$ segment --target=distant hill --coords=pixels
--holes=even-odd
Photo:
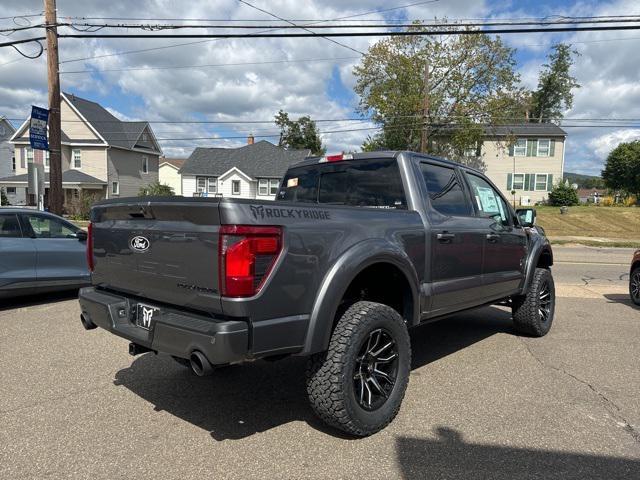
[[[581,188],[604,188],[604,184],[602,178],[598,176],[587,175],[568,172],[564,172],[564,181],[569,180],[570,184],[576,183]]]

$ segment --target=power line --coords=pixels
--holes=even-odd
[[[422,24],[413,22],[359,24],[351,23],[347,24],[313,25],[306,27],[290,22],[286,25],[275,25],[275,26],[255,24],[224,25],[220,24],[194,24],[194,25],[125,23],[121,24],[95,23],[59,23],[58,26],[97,28],[141,29],[150,31],[180,29],[225,29],[229,30],[240,29],[268,29],[275,28],[279,30],[302,29],[307,31],[319,29],[337,29],[404,28],[414,28],[422,26],[431,28],[464,27],[520,26],[538,26],[601,24],[611,23],[615,24],[626,23],[640,23],[640,16],[627,19],[571,20],[541,21],[499,21],[477,22],[466,22],[455,20],[444,22]],[[22,29],[40,28],[44,25],[29,26]]]
[[[401,31],[349,32],[333,32],[323,33],[322,37],[383,37],[406,36],[432,36],[455,35],[504,34],[560,32],[601,31],[626,30],[640,30],[640,25],[617,25],[612,26],[566,27],[536,28],[511,28],[489,29],[472,29],[462,30],[458,29],[444,30],[434,30],[428,31],[416,29]],[[95,38],[118,39],[130,38],[145,39],[188,38],[224,39],[237,38],[304,38],[319,37],[317,33],[267,33],[245,34],[155,34],[151,35],[143,34],[100,34],[96,33],[80,34],[60,34],[59,38]],[[36,40],[34,39],[21,40],[21,43]]]
[[[338,57],[326,58],[304,59],[276,60],[271,61],[253,62],[224,63],[220,64],[208,64],[168,66],[119,68],[109,69],[94,69],[61,71],[60,74],[77,74],[86,73],[109,72],[136,71],[159,70],[189,69],[194,68],[226,67],[237,66],[249,66],[275,64],[300,63],[335,61],[343,61],[359,59],[360,57],[351,56],[353,57]]]
[[[326,35],[319,35],[308,28],[303,27],[299,27],[296,23],[286,20],[281,17],[261,8],[254,5],[250,3],[245,0],[237,0],[241,3],[249,7],[278,19],[286,22],[295,27],[301,28],[305,31],[325,39],[330,42],[348,49],[354,52],[359,54],[364,55],[365,53],[361,51],[350,46],[327,37]],[[316,28],[322,27],[321,25],[317,25]]]
[[[130,20],[153,21],[217,21],[240,22],[278,21],[280,20],[246,19],[213,19],[191,18],[159,18],[137,17],[79,17],[61,16],[61,18],[84,20]],[[421,5],[439,2],[441,0],[425,0],[417,2],[384,9],[378,9],[356,14],[330,19],[287,19],[293,22],[306,22],[323,23],[331,21],[336,21],[370,15],[376,13],[383,13]],[[379,21],[376,19],[370,21]]]
[[[250,120],[245,120],[149,120],[138,120],[133,122],[139,122],[153,124],[219,124],[223,125],[228,124],[265,124],[274,123],[274,119],[256,120],[254,119]],[[600,117],[596,118],[590,117],[542,117],[545,122],[559,121],[582,122],[640,122],[640,118]],[[370,117],[349,117],[345,118],[319,119],[312,119],[315,123],[334,122],[359,122],[370,121],[375,122],[376,120]],[[512,121],[516,124],[525,124],[530,125],[535,123],[528,122],[524,122],[522,117],[503,117],[500,121]],[[385,117],[386,120],[406,118],[418,118],[422,115],[417,113],[415,114],[401,115]],[[95,120],[89,123],[117,123],[121,120]],[[63,120],[63,123],[85,123],[84,120]],[[7,120],[19,122],[23,122],[25,118],[7,118]],[[468,116],[460,115],[452,115],[447,118],[468,118]],[[494,125],[508,125],[495,123]]]
[[[109,54],[96,55],[89,57],[71,59],[62,61],[59,63],[68,63],[103,58],[140,53],[144,53],[152,51],[158,51],[166,49],[211,42],[217,40],[200,40],[202,41],[190,42],[185,42],[166,46],[117,52]],[[385,9],[377,9],[355,14],[340,17],[333,19],[333,21],[349,19],[379,13],[385,13],[389,11],[398,10],[414,6],[427,4],[436,2],[440,0],[423,0],[423,1],[407,4]],[[324,21],[314,21],[313,24],[317,24],[324,23]]]

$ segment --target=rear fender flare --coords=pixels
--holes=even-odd
[[[356,276],[366,268],[377,263],[386,263],[394,265],[404,274],[411,289],[413,304],[413,318],[406,319],[409,326],[415,325],[419,316],[419,299],[417,274],[410,259],[404,251],[386,240],[376,239],[361,242],[355,245],[342,254],[325,275],[318,292],[312,311],[302,356],[323,351],[327,349],[333,327],[335,316],[341,300],[347,289]]]

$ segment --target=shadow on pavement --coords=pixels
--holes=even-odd
[[[396,453],[404,480],[440,479],[439,478],[467,480],[478,479],[553,479],[564,480],[605,479],[609,480],[637,478],[640,471],[640,461],[632,459],[584,454],[489,445],[465,442],[460,433],[452,429],[440,427],[437,431],[439,439],[425,439],[406,437],[399,437],[396,441]]]
[[[305,387],[305,373],[306,359],[298,357],[292,357],[276,362],[258,361],[219,369],[211,377],[199,378],[167,356],[149,353],[136,358],[130,367],[118,371],[113,384],[123,386],[154,405],[157,411],[164,411],[207,431],[217,441],[241,439],[293,421],[304,421],[314,428],[329,434],[343,438],[339,431],[327,428],[316,418],[307,402]],[[509,312],[496,308],[486,308],[435,323],[422,326],[412,330],[413,368],[419,368],[497,333],[512,331]]]
[[[59,302],[76,299],[78,298],[78,288],[56,292],[42,293],[31,295],[6,298],[0,298],[0,311],[8,310]]]
[[[623,304],[640,311],[640,306],[635,305],[628,294],[605,294],[604,296],[608,301],[610,303],[618,303]]]

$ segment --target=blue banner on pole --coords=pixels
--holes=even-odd
[[[32,111],[30,121],[30,144],[33,149],[45,150],[49,150],[47,130],[49,110],[40,107],[32,106]]]

